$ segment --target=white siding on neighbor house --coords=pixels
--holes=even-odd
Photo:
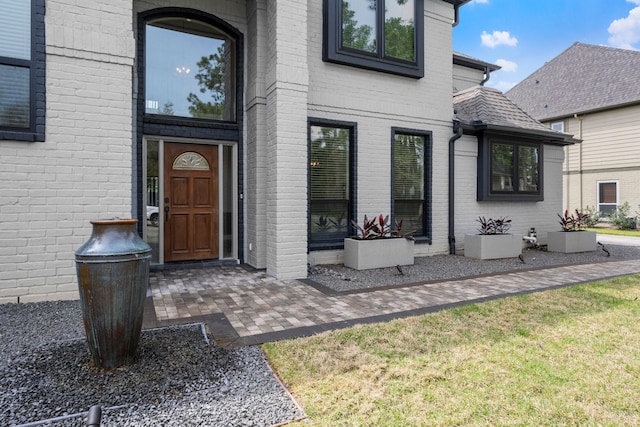
[[[398,127],[432,131],[433,153],[432,167],[433,233],[433,244],[416,244],[415,250],[416,255],[443,253],[448,250],[447,235],[447,207],[448,140],[452,135],[452,67],[451,24],[453,17],[453,7],[440,0],[425,0],[425,78],[416,79],[322,62],[322,2],[309,1],[309,116],[324,119],[357,122],[357,220],[361,223],[364,215],[389,214],[391,199],[391,127]],[[342,251],[314,251],[309,254],[310,264],[342,262]]]
[[[542,242],[546,242],[546,234],[550,231],[556,231],[560,229],[557,214],[562,211],[562,165],[564,154],[562,147],[547,145],[543,146],[543,177],[544,201],[538,202],[476,202],[477,152],[477,141],[475,137],[465,135],[455,143],[455,171],[456,175],[455,188],[455,226],[456,248],[463,248],[464,234],[478,234],[477,230],[479,225],[476,220],[481,216],[488,218],[507,217],[512,220],[510,233],[526,235],[532,226],[536,229],[538,237]]]
[[[130,1],[109,1],[83,2],[57,0],[46,3],[46,141],[33,143],[0,141],[0,303],[37,301],[55,299],[76,299],[78,295],[75,272],[74,252],[89,237],[91,230],[90,220],[118,217],[131,218],[131,167],[132,163],[131,134],[132,119],[131,76],[134,53],[134,40],[131,28],[132,14]]]
[[[589,206],[596,207],[597,181],[619,180],[620,202],[628,201],[634,209],[640,204],[640,192],[638,184],[640,180],[640,123],[640,105],[582,115],[577,118],[572,117],[565,120],[565,132],[573,134],[576,138],[583,139],[582,143],[566,148],[566,157],[564,167],[564,198],[563,205],[570,210]]]

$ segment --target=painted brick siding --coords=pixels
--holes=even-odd
[[[440,0],[425,0],[425,78],[415,79],[322,62],[322,2],[312,1],[308,3],[309,12],[308,51],[310,76],[309,95],[309,116],[357,123],[357,216],[361,223],[363,215],[389,214],[391,194],[391,127],[400,127],[433,132],[433,182],[432,186],[433,208],[433,244],[418,244],[415,249],[417,255],[440,253],[448,251],[446,208],[447,204],[448,140],[452,134],[452,66],[451,25],[453,18],[453,7]],[[341,262],[341,251],[313,251],[309,257],[311,263],[326,263]]]
[[[497,218],[507,216],[512,222],[511,233],[518,234],[527,234],[530,227],[535,227],[539,238],[545,243],[548,231],[559,231],[557,213],[562,212],[562,164],[564,157],[563,147],[545,145],[543,150],[544,166],[544,202],[476,202],[477,151],[477,138],[465,135],[456,142],[455,151],[455,172],[456,176],[455,189],[455,235],[457,248],[463,248],[464,234],[477,234],[478,224],[475,220],[480,216]]]
[[[269,50],[266,80],[267,120],[267,249],[267,273],[286,279],[306,277],[307,217],[307,95],[309,82],[306,55],[307,8],[295,0],[281,0],[267,3],[268,30],[267,35]]]
[[[133,38],[131,30],[131,3],[124,1],[95,2],[47,1],[46,6],[47,77],[46,134],[44,143],[0,141],[0,303],[36,301],[54,299],[75,299],[78,295],[75,274],[74,252],[90,236],[90,219],[131,216],[131,69],[133,62]]]
[[[267,164],[264,160],[266,153],[264,137],[266,133],[266,107],[265,72],[267,60],[267,45],[266,30],[267,20],[265,0],[248,2],[248,28],[246,37],[247,55],[247,88],[245,96],[247,109],[246,118],[246,161],[247,179],[245,192],[248,209],[246,209],[247,238],[245,250],[246,260],[249,264],[257,268],[266,268],[266,241],[267,193],[266,188]]]

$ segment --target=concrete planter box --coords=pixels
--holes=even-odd
[[[571,253],[595,251],[597,248],[597,237],[596,232],[588,231],[575,231],[565,232],[559,231],[557,232],[549,232],[547,236],[548,251],[554,252]]]
[[[360,270],[389,267],[400,265],[414,265],[414,241],[401,237],[399,238],[367,239],[363,240],[348,238],[344,238],[344,265],[352,269]]]
[[[519,256],[522,253],[523,243],[522,235],[503,234],[497,235],[465,235],[464,256],[480,259],[491,259],[510,258]]]

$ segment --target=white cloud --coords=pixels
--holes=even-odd
[[[495,31],[491,34],[489,34],[484,30],[481,35],[482,44],[492,48],[501,45],[516,46],[518,42],[517,38],[511,36],[508,31]]]
[[[632,9],[627,17],[615,20],[609,26],[608,31],[611,35],[609,42],[612,46],[627,49],[636,49],[633,45],[640,42],[640,0],[627,0],[630,2],[639,6]]]
[[[501,71],[511,72],[515,72],[518,68],[518,64],[514,62],[507,60],[503,59],[499,59],[494,63],[499,66],[501,67]]]
[[[502,92],[506,92],[510,89],[514,87],[517,83],[515,82],[502,81],[492,82],[490,79],[487,83],[487,87],[492,87],[501,91]]]
[[[480,4],[488,4],[489,2],[489,0],[473,0],[469,3],[471,4],[475,3]],[[640,1],[640,0],[637,0],[639,1]]]

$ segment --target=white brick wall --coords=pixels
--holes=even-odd
[[[131,68],[133,61],[134,44],[131,29],[131,3],[126,1],[92,2],[79,5],[74,1],[48,1],[46,18],[47,56],[47,90],[46,139],[44,143],[0,141],[0,258],[0,303],[36,301],[54,299],[75,299],[78,295],[75,274],[74,252],[90,235],[92,218],[131,217]]]
[[[268,273],[286,279],[306,277],[307,221],[306,213],[307,209],[307,95],[309,81],[307,63],[307,7],[294,0],[281,0],[277,2],[267,2],[267,19],[268,61],[266,71],[266,85],[267,129],[266,139],[267,163],[267,251],[266,264]]]
[[[562,212],[562,164],[564,156],[563,147],[545,145],[543,150],[544,166],[544,202],[476,202],[477,151],[477,138],[470,136],[464,136],[455,143],[456,154],[455,165],[456,176],[455,191],[455,235],[457,248],[462,248],[465,234],[476,234],[479,224],[475,221],[479,216],[492,217],[507,217],[512,220],[511,232],[515,234],[527,234],[530,227],[535,227],[540,240],[546,243],[546,234],[550,231],[559,231],[557,214]]]
[[[309,99],[309,116],[357,123],[358,183],[358,222],[362,221],[364,215],[389,214],[391,193],[390,182],[391,127],[401,127],[433,132],[433,223],[433,245],[416,245],[416,255],[448,252],[447,227],[447,207],[448,141],[452,134],[452,72],[451,23],[453,19],[453,7],[440,0],[425,0],[425,77],[419,80],[322,62],[322,3],[313,1],[309,2],[309,38],[308,55],[310,74]],[[311,253],[308,260],[312,263],[324,263],[341,262],[341,256],[334,250],[324,253]]]
[[[281,278],[297,278],[306,276],[307,250],[307,117],[316,117],[358,123],[358,220],[365,214],[388,213],[390,202],[390,177],[391,127],[413,128],[433,132],[433,245],[417,245],[416,254],[447,252],[447,152],[451,129],[452,52],[451,37],[452,6],[441,0],[425,0],[425,78],[418,80],[322,62],[322,1],[310,0],[301,5],[299,0],[217,0],[178,0],[169,4],[158,0],[78,2],[74,0],[52,0],[47,2],[47,115],[46,142],[31,144],[0,140],[0,302],[31,301],[77,297],[74,252],[90,235],[90,219],[132,216],[132,140],[134,132],[133,83],[137,18],[139,12],[166,6],[191,8],[212,14],[235,26],[245,37],[245,194],[246,238],[243,243],[249,262]],[[318,257],[330,262],[340,259],[340,251],[329,251]],[[477,212],[474,197],[460,201],[460,205]],[[466,217],[460,216],[460,231],[469,227]],[[460,179],[474,179],[466,175],[470,170],[462,168]]]

